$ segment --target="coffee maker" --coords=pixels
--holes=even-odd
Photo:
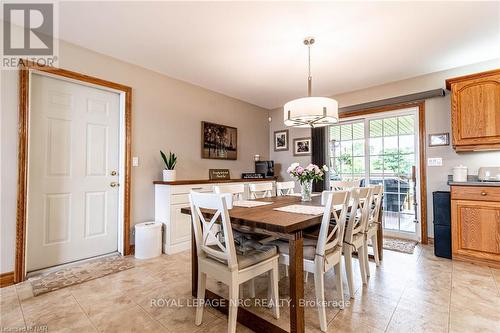
[[[256,161],[255,164],[255,173],[265,174],[264,175],[265,178],[274,178],[274,161]]]

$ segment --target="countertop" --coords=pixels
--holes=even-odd
[[[153,181],[153,184],[158,185],[185,185],[200,184],[221,183],[225,183],[248,182],[259,182],[266,181],[268,182],[277,180],[274,178],[265,178],[263,179],[227,179],[211,180],[207,179],[195,180],[188,180],[164,181]]]
[[[500,187],[500,181],[481,181],[479,180],[477,175],[468,175],[467,178],[468,178],[466,182],[455,182],[452,180],[454,176],[449,175],[448,178],[448,182],[447,184],[451,186],[476,186],[489,187],[487,186],[496,187]]]

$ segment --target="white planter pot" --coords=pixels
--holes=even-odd
[[[163,181],[175,181],[176,179],[176,170],[163,170]]]

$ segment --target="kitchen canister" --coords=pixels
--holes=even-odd
[[[467,180],[467,172],[468,170],[466,166],[461,165],[453,168],[453,181],[456,182],[466,182]]]

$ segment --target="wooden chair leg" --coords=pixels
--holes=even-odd
[[[327,330],[327,325],[325,305],[324,288],[324,275],[321,267],[316,267],[316,271],[314,274],[314,279],[316,298],[317,305],[319,318],[320,327],[321,331],[326,332]]]
[[[365,259],[364,246],[360,246],[357,250],[358,250],[358,258],[360,269],[361,276],[363,285],[366,285],[367,283],[366,266]]]
[[[200,325],[202,323],[204,304],[206,285],[206,280],[207,276],[206,273],[199,272],[198,275],[198,281],[197,300],[198,302],[196,311],[195,322],[196,325]]]
[[[271,291],[271,295],[270,300],[272,301],[273,305],[273,314],[276,319],[279,319],[280,315],[279,306],[279,273],[278,264],[275,265],[277,266],[273,268],[269,273],[269,284],[268,289],[272,290]]]
[[[352,253],[349,251],[345,251],[344,256],[346,270],[346,274],[348,285],[350,298],[354,298],[354,283],[353,278],[352,257]]]
[[[379,246],[377,236],[377,234],[376,234],[372,236],[371,241],[372,239],[372,244],[374,255],[375,262],[377,267],[380,266],[379,250]]]
[[[342,261],[340,260],[336,266],[335,264],[334,271],[335,269],[336,287],[337,291],[339,300],[339,307],[344,310],[344,296],[343,289],[342,268]]]
[[[248,281],[249,287],[249,294],[250,298],[255,298],[255,279],[250,279],[252,280]]]
[[[369,261],[368,250],[368,240],[366,240],[363,246],[364,257],[365,267],[367,277],[371,276],[370,275]]]
[[[233,278],[229,287],[229,300],[228,323],[228,333],[235,333],[236,331],[237,320],[237,316],[239,300],[239,286]]]

